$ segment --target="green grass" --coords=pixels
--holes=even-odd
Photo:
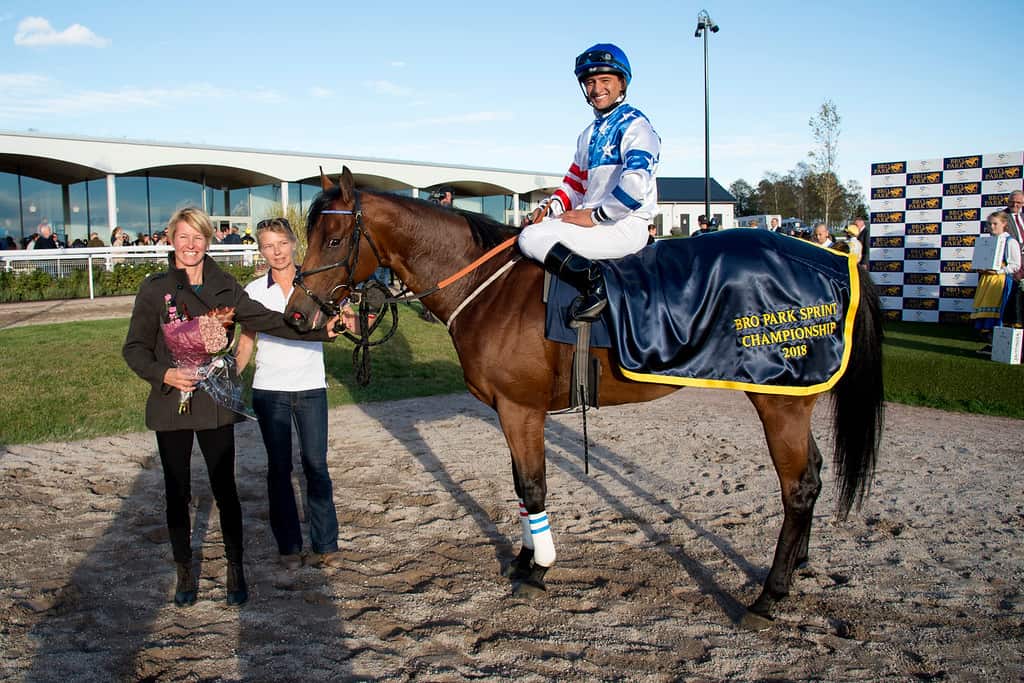
[[[127,319],[21,327],[0,331],[0,444],[76,440],[131,431],[144,431],[143,408],[149,387],[129,370],[119,354],[127,329]],[[968,327],[919,323],[887,323],[884,349],[886,400],[956,411],[1024,418],[1024,367],[996,364],[974,354],[980,343]],[[352,344],[344,340],[325,345],[329,406],[451,393],[464,390],[462,372],[444,326],[422,322],[413,308],[401,306],[399,330],[393,339],[371,350],[372,382],[365,388],[356,386],[352,364]]]
[[[976,332],[968,326],[921,323],[890,322],[885,325],[886,335],[883,354],[886,400],[953,411],[1024,418],[1024,367],[995,363],[975,353],[983,345]]]
[[[127,332],[127,319],[29,326],[0,331],[0,444],[77,440],[110,434],[145,430],[143,408],[150,387],[127,368],[120,351]],[[353,345],[343,338],[325,345],[325,362],[328,379],[329,406],[451,393],[465,389],[462,373],[446,329],[440,324],[429,324],[418,318],[418,309],[400,305],[398,333],[385,344],[371,348],[371,383],[365,388],[356,385],[352,363]]]

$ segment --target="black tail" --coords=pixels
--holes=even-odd
[[[882,368],[882,343],[883,333],[881,308],[877,290],[866,274],[860,281],[860,300],[854,323],[851,353],[847,369],[833,390],[833,426],[835,446],[833,461],[837,472],[838,508],[840,516],[845,517],[855,505],[859,506],[869,489],[875,467],[883,421],[883,406],[884,394]]]

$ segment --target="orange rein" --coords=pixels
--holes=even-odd
[[[446,287],[470,273],[498,254],[514,244],[519,236],[513,236],[490,250],[459,271],[438,283],[434,289],[434,291],[442,289]]]

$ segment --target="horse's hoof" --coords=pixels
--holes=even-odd
[[[747,610],[741,620],[739,625],[744,629],[752,631],[761,631],[766,630],[772,627],[774,622],[770,617]]]
[[[543,585],[539,586],[532,583],[522,582],[515,585],[513,589],[513,597],[530,600],[546,594],[546,589]]]

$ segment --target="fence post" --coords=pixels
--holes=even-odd
[[[88,256],[88,261],[87,266],[88,270],[89,290],[89,297],[91,300],[94,299],[93,267],[93,257],[91,253]]]

